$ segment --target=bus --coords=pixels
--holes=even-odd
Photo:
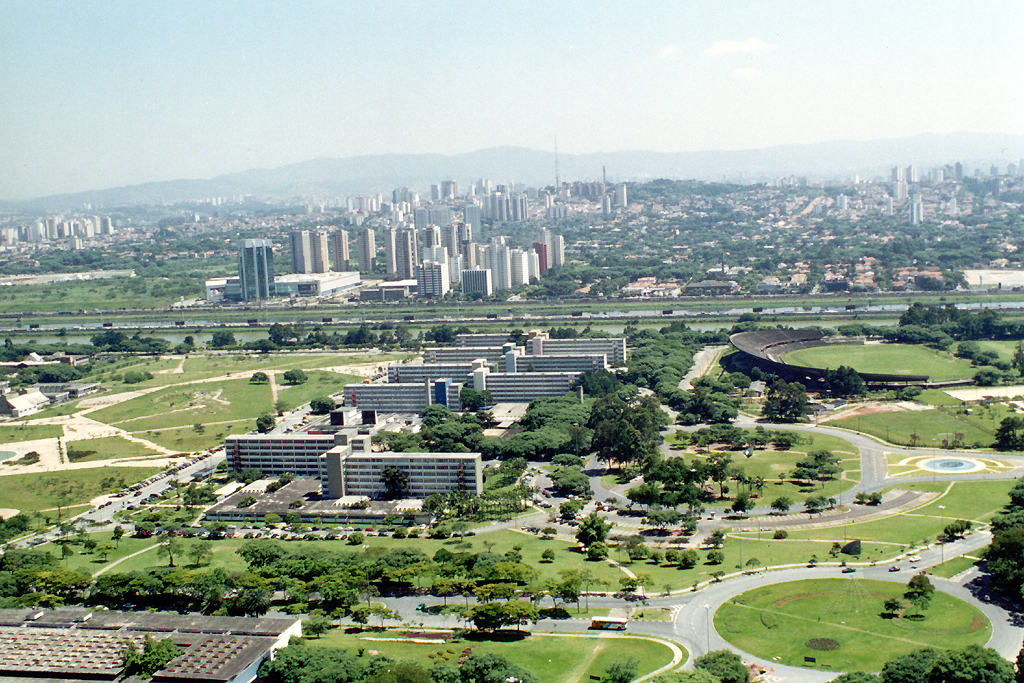
[[[615,630],[625,630],[627,625],[628,619],[623,617],[593,617],[591,622],[590,629]]]

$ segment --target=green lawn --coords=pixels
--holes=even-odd
[[[762,491],[753,490],[756,505],[766,505],[779,496],[787,496],[797,504],[812,496],[835,497],[852,487],[859,479],[860,459],[859,454],[851,450],[849,442],[829,435],[815,434],[810,436],[800,433],[804,440],[789,451],[755,450],[752,458],[746,458],[739,452],[732,452],[732,467],[743,471],[748,478],[761,477],[766,483]],[[841,465],[845,473],[843,478],[826,481],[823,488],[819,482],[809,486],[804,482],[795,482],[788,477],[794,469],[797,461],[803,459],[807,453],[819,450],[830,450],[841,459]],[[730,490],[724,500],[715,499],[704,503],[710,508],[728,508],[741,488],[737,482],[730,481],[726,483]],[[745,485],[741,490],[748,492]]]
[[[723,605],[715,614],[714,623],[719,635],[741,650],[791,666],[808,666],[804,657],[813,657],[818,661],[810,666],[841,671],[858,670],[877,671],[890,659],[920,648],[960,648],[973,644],[984,646],[991,634],[991,625],[980,611],[964,602],[936,590],[922,620],[909,619],[907,613],[891,619],[883,616],[883,602],[890,597],[902,597],[906,584],[858,579],[821,579],[766,586],[746,593]],[[813,639],[835,640],[835,649],[815,649],[807,644]]]
[[[24,512],[54,509],[60,504],[64,506],[88,503],[93,498],[104,493],[109,493],[159,472],[163,468],[123,467],[104,467],[57,472],[11,475],[0,478],[0,483],[4,487],[3,502],[4,506],[18,509]]]
[[[132,529],[131,525],[124,524],[125,536],[115,543],[109,531],[100,532],[89,534],[90,538],[98,543],[110,543],[114,548],[107,557],[106,562],[100,552],[87,553],[74,535],[69,537],[74,540],[71,546],[76,553],[65,562],[67,567],[88,573],[93,574],[112,564],[118,560],[133,553],[155,545],[160,541],[155,538],[142,539],[131,537]],[[57,557],[61,557],[61,547],[53,542],[39,546],[40,550],[53,552]],[[157,554],[154,550],[151,554],[151,559],[156,560]],[[121,564],[112,571],[121,572]]]
[[[896,444],[926,447],[943,447],[943,439],[952,441],[956,434],[963,434],[963,442],[970,446],[987,448],[992,445],[1001,418],[997,414],[995,419],[988,418],[988,413],[969,415],[956,413],[956,409],[947,407],[916,411],[898,411],[877,413],[828,421],[823,424],[845,428],[866,433]],[[911,438],[912,433],[918,435],[916,441]]]
[[[934,350],[921,345],[883,344],[862,345],[831,345],[801,349],[784,354],[783,359],[788,364],[822,368],[852,367],[859,372],[911,375],[927,375],[933,381],[973,378],[977,371],[969,361],[955,357],[951,353]]]
[[[134,432],[153,429],[247,419],[256,417],[272,408],[270,390],[268,385],[251,385],[247,378],[216,382],[204,382],[164,388],[143,396],[91,413],[90,418]]]
[[[498,653],[529,670],[545,683],[565,683],[590,680],[590,676],[604,676],[607,667],[613,662],[633,658],[639,662],[638,675],[642,676],[670,663],[672,659],[671,650],[663,644],[641,638],[605,633],[598,635],[553,636],[533,633],[520,638],[503,635],[492,638],[485,634],[474,634],[464,639],[442,643],[416,643],[398,639],[401,635],[398,631],[382,632],[347,633],[340,629],[334,629],[319,639],[309,639],[310,645],[373,649],[398,661],[415,661],[428,668],[437,660],[450,660],[453,664],[465,648],[472,648],[473,653]],[[365,637],[395,639],[381,640],[364,640]]]
[[[308,381],[298,385],[286,385],[281,383],[281,374],[277,375],[278,389],[278,400],[284,410],[291,410],[315,398],[329,396],[342,391],[345,384],[349,384],[361,382],[363,378],[358,376],[325,371],[307,371]]]
[[[100,460],[131,458],[157,454],[157,452],[143,445],[118,436],[66,442],[66,446],[69,458],[73,462],[90,462]],[[75,452],[82,454],[76,456]]]
[[[4,450],[1,444],[6,444],[19,442],[58,437],[63,435],[63,428],[59,425],[40,425],[28,423],[30,424],[6,425],[0,426],[0,450]]]
[[[224,443],[224,437],[233,434],[243,434],[255,430],[255,417],[254,418],[210,424],[204,421],[201,432],[196,430],[194,425],[164,429],[153,428],[142,431],[134,431],[133,435],[142,438],[169,449],[184,453],[198,452]]]

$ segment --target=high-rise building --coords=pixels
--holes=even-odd
[[[428,224],[420,230],[419,240],[423,247],[431,247],[442,246],[442,232],[439,226],[432,224]]]
[[[467,230],[470,232],[469,240],[473,239],[472,235],[479,235],[482,227],[482,216],[481,207],[475,204],[471,204],[463,207],[463,220]]]
[[[416,269],[416,277],[419,297],[440,298],[450,291],[451,278],[446,260],[439,262],[431,260],[425,260]]]
[[[446,180],[441,183],[441,196],[442,200],[453,199],[458,195],[459,191],[458,182],[453,180]]]
[[[292,230],[291,235],[292,269],[293,273],[313,273],[312,246],[309,230]]]
[[[261,302],[273,296],[273,285],[274,279],[272,241],[265,239],[247,239],[242,242],[238,256],[238,267],[242,301],[248,302]]]
[[[513,194],[509,199],[510,220],[514,222],[526,222],[528,219],[528,205],[527,196],[522,193]]]
[[[905,178],[906,182],[911,183],[915,183],[919,182],[918,171],[915,165],[911,165],[906,168]]]
[[[627,187],[625,183],[622,183],[616,186],[615,194],[616,206],[619,208],[626,208],[628,204],[627,191]]]
[[[529,283],[529,261],[527,253],[520,249],[512,249],[510,252],[510,283],[512,288],[522,286]]]
[[[367,228],[357,237],[357,249],[359,261],[359,272],[368,273],[372,272],[376,263],[376,248],[375,233],[373,229]]]
[[[537,255],[539,272],[541,275],[549,269],[548,257],[548,248],[546,244],[542,242],[534,242],[532,245],[534,253]]]
[[[328,233],[323,230],[318,230],[310,234],[311,255],[312,273],[326,273],[330,271],[329,250]]]
[[[385,249],[387,261],[388,274],[397,275],[397,279],[414,279],[416,275],[415,266],[419,263],[416,230],[412,228],[402,228],[397,230],[391,229],[385,232]]]
[[[333,254],[334,271],[345,272],[350,270],[350,254],[348,233],[345,229],[340,229],[331,234],[331,250]]]
[[[964,168],[962,162],[957,161],[954,166],[954,176],[956,181],[962,181],[964,176]]]
[[[921,194],[915,193],[912,198],[910,209],[910,222],[915,225],[920,224],[923,220],[923,202]]]
[[[492,244],[485,247],[483,263],[484,267],[491,270],[493,287],[495,291],[502,291],[511,289],[511,265],[510,250],[502,244]]]
[[[491,270],[478,268],[461,271],[461,285],[463,294],[467,294],[479,293],[485,296],[490,296],[494,293]]]

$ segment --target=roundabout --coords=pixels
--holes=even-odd
[[[907,584],[874,579],[844,578],[820,578],[774,584],[748,590],[724,602],[713,615],[714,629],[733,647],[779,665],[819,668],[831,671],[880,670],[887,660],[923,648],[960,648],[970,645],[984,646],[991,636],[992,624],[979,609],[949,594],[937,590],[928,608],[918,610],[902,598]],[[904,606],[891,612],[884,606],[888,600],[901,600]]]

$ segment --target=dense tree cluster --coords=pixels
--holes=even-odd
[[[992,542],[985,551],[986,569],[994,578],[993,584],[1014,600],[1024,599],[1024,540],[1024,478],[1017,481],[1009,493],[1009,501],[1002,512],[992,519]]]

